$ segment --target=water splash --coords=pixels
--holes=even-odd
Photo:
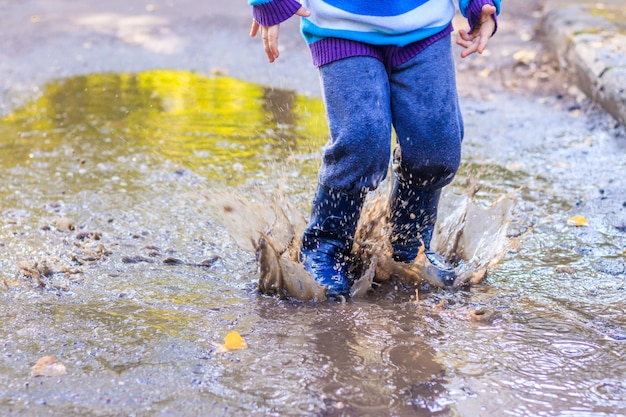
[[[264,294],[306,301],[325,301],[324,290],[303,267],[298,260],[300,238],[306,226],[305,216],[295,208],[283,195],[265,195],[259,200],[247,200],[232,194],[211,197],[211,204],[221,211],[222,221],[231,236],[240,247],[256,254],[260,269],[259,290]],[[477,284],[483,279],[489,268],[494,268],[510,246],[507,232],[513,218],[514,198],[509,195],[503,196],[488,207],[482,207],[475,203],[472,197],[478,187],[469,187],[467,193],[458,196],[450,190],[443,194],[440,205],[439,218],[432,243],[438,252],[457,265],[457,278],[454,285]],[[436,287],[441,285],[436,273],[421,252],[411,264],[393,261],[389,239],[388,214],[389,198],[379,192],[366,202],[358,227],[352,252],[352,270],[357,278],[351,289],[351,297],[363,297],[371,290],[374,283],[398,280],[406,284],[417,286],[430,285]]]

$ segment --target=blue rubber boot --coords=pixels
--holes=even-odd
[[[340,296],[349,297],[350,281],[348,274],[348,258],[352,248],[353,241],[364,200],[365,194],[360,192],[352,193],[333,189],[319,184],[314,198],[309,225],[303,235],[300,253],[300,259],[306,269],[319,284],[326,287],[326,295],[330,298]]]
[[[390,199],[391,209],[391,214],[390,218],[392,230],[390,239],[393,250],[393,259],[399,262],[409,263],[413,262],[423,244],[425,256],[437,272],[437,276],[444,286],[449,286],[453,285],[456,275],[453,267],[440,255],[430,249],[430,245],[432,238],[437,217],[437,208],[442,189],[415,188],[394,176]]]

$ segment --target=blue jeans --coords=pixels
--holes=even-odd
[[[340,60],[320,67],[323,95],[331,137],[325,148],[318,182],[328,187],[346,191],[369,190],[375,189],[386,177],[390,159],[392,126],[395,131],[401,158],[396,158],[398,163],[396,172],[400,179],[421,188],[439,189],[451,182],[460,164],[461,144],[463,136],[463,123],[458,101],[450,35],[431,45],[407,63],[391,68],[386,68],[383,63],[373,57],[353,57]]]

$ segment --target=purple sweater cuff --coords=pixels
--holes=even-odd
[[[254,19],[262,26],[272,26],[281,23],[294,15],[302,6],[302,5],[295,0],[274,0],[261,5],[253,6],[253,10],[252,14]]]
[[[474,28],[479,24],[481,15],[481,10],[484,5],[490,5],[496,7],[492,0],[472,0],[466,10],[466,14],[470,27],[470,33],[473,32]],[[497,24],[497,18],[496,14],[493,15],[495,26],[492,36],[496,33],[498,25]]]
[[[395,67],[401,65],[410,60],[429,46],[449,35],[453,29],[450,23],[445,29],[436,34],[408,45],[401,47],[390,45],[372,45],[346,39],[332,38],[324,38],[309,45],[312,55],[314,67],[319,67],[338,60],[350,57],[359,56],[367,56],[375,58],[383,62],[385,66]]]

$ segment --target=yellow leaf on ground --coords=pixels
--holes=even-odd
[[[578,226],[576,227],[584,226],[588,226],[588,224],[587,219],[583,216],[577,215],[567,220],[567,225],[570,226]]]
[[[248,348],[247,344],[238,332],[232,331],[224,338],[225,342],[224,347],[229,350],[236,349],[243,349]]]
[[[216,353],[225,353],[231,350],[240,349],[244,349],[249,348],[247,344],[238,332],[232,331],[224,338],[224,344],[212,343],[217,348]]]
[[[487,68],[484,69],[478,72],[478,75],[483,78],[486,78],[490,76],[491,70]]]
[[[574,268],[570,266],[564,265],[558,265],[555,267],[555,271],[559,273],[574,274],[575,272]]]
[[[535,60],[537,53],[536,51],[526,50],[521,50],[513,54],[513,59],[516,61],[528,64],[529,63]]]
[[[59,376],[66,373],[66,367],[59,361],[57,359],[50,356],[44,356],[39,359],[31,369],[31,376],[34,377],[44,376],[49,377]]]

